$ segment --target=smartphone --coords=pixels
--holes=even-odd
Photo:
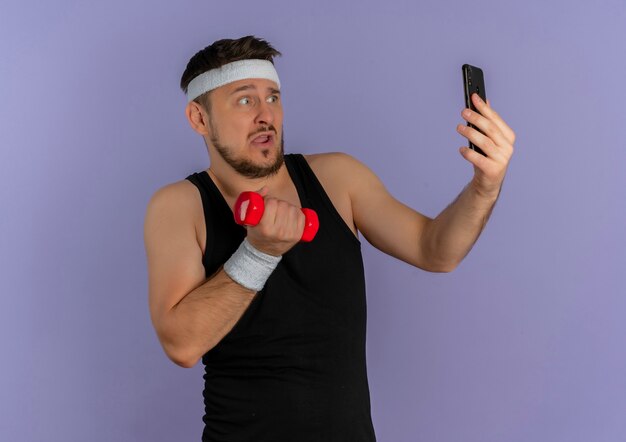
[[[465,99],[465,104],[466,108],[470,108],[472,111],[480,113],[474,105],[471,99],[472,94],[477,93],[485,103],[486,101],[486,96],[483,71],[479,68],[465,63],[462,67]],[[468,140],[469,142],[469,148],[485,156],[487,155],[477,146]],[[481,130],[467,121],[467,126],[471,127],[484,134]]]

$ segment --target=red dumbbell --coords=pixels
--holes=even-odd
[[[251,191],[247,191],[241,193],[235,203],[234,210],[234,216],[236,224],[243,225],[256,226],[260,221],[264,212],[264,199],[260,194]],[[315,236],[319,228],[319,220],[315,211],[307,208],[300,208],[305,216],[305,226],[302,234],[301,241],[306,242],[310,242]]]

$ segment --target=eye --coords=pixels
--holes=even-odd
[[[249,97],[243,97],[238,100],[238,103],[243,104],[247,104],[249,101]],[[245,101],[247,102],[244,102]]]
[[[277,102],[279,98],[277,95],[270,95],[272,96],[268,97],[268,101],[273,102]]]

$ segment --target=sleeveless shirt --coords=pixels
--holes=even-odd
[[[201,358],[205,367],[203,396],[205,406],[203,442],[265,441],[270,442],[371,442],[376,440],[371,415],[366,363],[366,296],[361,244],[339,214],[302,154],[287,154],[285,164],[299,196],[301,207],[313,208],[318,214],[320,225],[317,235],[310,243],[298,243],[284,255],[262,290],[258,292],[231,331]],[[206,250],[202,260],[207,278],[213,275],[237,249],[246,235],[246,229],[234,222],[232,211],[207,172],[203,171],[186,177],[200,190],[206,225]]]

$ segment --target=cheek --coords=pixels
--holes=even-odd
[[[246,139],[248,127],[243,124],[238,122],[233,122],[232,120],[228,122],[224,120],[217,128],[219,134],[222,139],[228,140],[232,142],[236,142],[241,139]]]
[[[283,116],[282,112],[276,112],[274,118],[273,125],[278,131],[282,131],[283,120]]]

